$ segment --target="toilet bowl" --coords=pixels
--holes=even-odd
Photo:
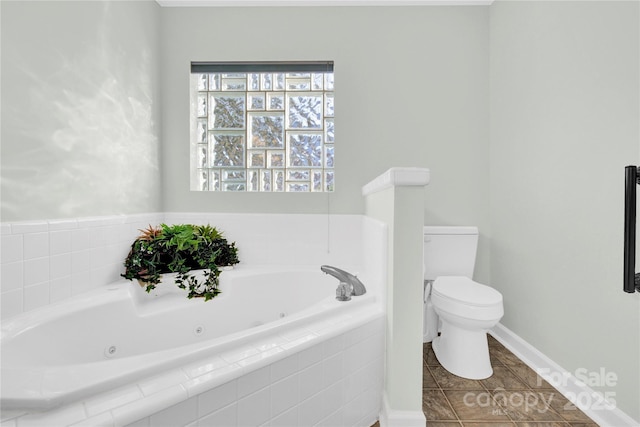
[[[434,352],[438,360],[446,370],[460,377],[471,379],[484,379],[492,375],[493,371],[490,362],[486,332],[498,323],[504,314],[502,295],[493,288],[476,282],[471,279],[473,274],[478,236],[477,227],[424,227],[424,274],[425,284],[424,342],[431,341]]]
[[[471,379],[482,379],[490,377],[493,373],[490,361],[486,333],[504,316],[502,295],[497,291],[463,276],[443,276],[435,280],[431,294],[431,300],[435,311],[441,322],[440,335],[433,340],[432,345],[435,355],[443,367],[448,371],[460,377]]]

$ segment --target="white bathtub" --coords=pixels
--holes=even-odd
[[[239,267],[221,274],[221,295],[208,302],[198,299],[189,300],[177,292],[161,292],[159,296],[148,295],[135,283],[123,280],[62,302],[8,320],[2,324],[1,348],[2,352],[1,397],[2,410],[23,424],[50,416],[64,419],[55,425],[92,424],[91,417],[105,417],[117,426],[150,416],[162,408],[156,403],[146,404],[161,392],[172,395],[163,405],[173,405],[236,379],[330,339],[363,327],[375,338],[375,352],[375,369],[382,368],[382,310],[377,297],[370,292],[347,302],[337,302],[334,297],[337,280],[320,272],[319,267]],[[280,414],[270,413],[271,419]],[[351,373],[341,372],[345,378]]]

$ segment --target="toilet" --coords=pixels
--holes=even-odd
[[[493,373],[489,357],[487,331],[498,323],[504,314],[502,295],[494,288],[472,281],[478,240],[478,227],[449,227],[425,226],[423,231],[424,237],[424,277],[425,283],[424,310],[424,342],[432,342],[432,347],[439,362],[448,371],[460,377],[471,379],[482,379],[490,377]]]

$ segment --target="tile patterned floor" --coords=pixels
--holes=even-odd
[[[548,383],[491,336],[489,336],[489,347],[494,374],[490,378],[483,380],[470,380],[458,377],[445,370],[437,360],[429,342],[424,344],[423,387],[423,410],[427,419],[427,427],[599,427],[596,423],[574,406]],[[371,427],[379,427],[377,423]]]

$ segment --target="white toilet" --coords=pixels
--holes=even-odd
[[[478,238],[478,229],[474,227],[444,227],[424,226],[424,273],[425,285],[424,342],[432,341],[432,346],[437,359],[446,370],[460,377],[471,379],[482,379],[490,377],[493,373],[490,361],[486,332],[501,319],[504,313],[502,295],[491,287],[472,281]]]

